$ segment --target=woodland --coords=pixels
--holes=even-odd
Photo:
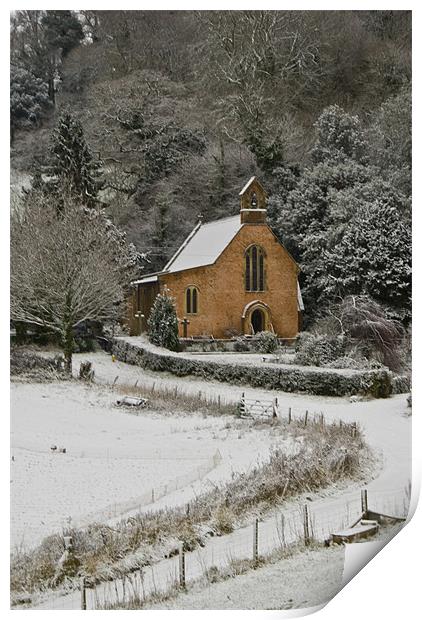
[[[405,327],[409,326],[411,304],[411,11],[17,11],[11,14],[11,135],[12,211],[43,196],[57,195],[64,182],[87,208],[99,208],[137,252],[136,273],[161,269],[202,215],[206,222],[238,213],[238,191],[252,175],[257,175],[268,192],[268,220],[274,231],[302,268],[300,277],[306,311],[305,327],[349,295],[363,296]]]

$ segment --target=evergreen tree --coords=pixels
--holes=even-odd
[[[347,113],[337,105],[333,105],[324,110],[315,124],[317,135],[316,141],[311,153],[312,158],[315,163],[327,161],[333,161],[342,162],[348,159],[364,164],[368,162],[368,145],[365,139],[364,133],[358,116]]]
[[[319,300],[323,302],[334,299],[337,295],[351,294],[368,295],[385,307],[391,317],[406,322],[410,319],[411,305],[411,228],[409,216],[404,215],[402,210],[381,197],[369,202],[358,200],[354,213],[337,242],[323,254],[322,261],[324,268],[319,276],[314,273],[314,285],[318,287],[320,294]]]
[[[84,204],[91,207],[97,203],[97,194],[100,187],[98,172],[99,163],[94,161],[85,139],[81,123],[66,110],[61,116],[56,127],[53,132],[51,150],[53,161],[49,171],[54,178],[56,186],[61,187],[64,183],[73,195],[78,197]]]
[[[13,142],[14,130],[18,127],[23,127],[27,128],[37,126],[50,107],[50,101],[48,95],[48,86],[43,80],[35,76],[29,71],[24,68],[12,65],[10,75],[10,111],[11,139]]]
[[[41,20],[42,27],[43,27],[45,43],[48,50],[60,50],[64,57],[83,40],[84,36],[82,25],[76,16],[75,13],[69,10],[50,10],[45,12]]]
[[[174,351],[178,350],[179,345],[178,332],[178,321],[175,307],[173,299],[168,294],[166,290],[164,293],[157,296],[154,302],[148,322],[149,332],[149,339],[154,344]]]

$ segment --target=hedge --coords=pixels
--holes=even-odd
[[[382,398],[390,396],[392,392],[392,373],[387,370],[357,371],[346,374],[333,370],[286,367],[253,366],[244,364],[224,363],[213,361],[192,359],[159,349],[144,343],[134,344],[124,339],[117,338],[112,340],[112,353],[121,361],[155,371],[165,371],[180,376],[196,376],[206,380],[214,380],[255,387],[291,392],[330,396],[342,396],[359,394]]]

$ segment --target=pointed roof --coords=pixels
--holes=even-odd
[[[199,223],[164,267],[163,272],[167,273],[171,273],[202,266],[213,264],[241,228],[241,223],[238,215],[203,224]]]
[[[252,176],[242,189],[239,194],[240,197],[243,196],[250,186],[254,183],[259,186],[263,193],[264,193],[266,197],[267,195],[263,187],[260,182],[257,178],[256,176]]]

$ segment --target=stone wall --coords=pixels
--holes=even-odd
[[[270,310],[272,325],[276,334],[281,338],[295,338],[298,332],[297,266],[286,250],[281,246],[269,227],[265,224],[244,226],[223,252],[214,265],[191,269],[172,274],[160,275],[161,288],[165,285],[175,299],[178,318],[188,317],[189,322],[187,336],[211,335],[215,338],[228,338],[231,329],[239,333],[251,333],[248,325],[243,325],[242,315],[247,304],[256,300],[264,303]],[[249,292],[245,290],[244,271],[244,252],[252,244],[259,244],[265,250],[265,290],[261,292]],[[186,315],[185,296],[186,287],[194,285],[199,289],[198,313],[194,315]],[[184,334],[180,326],[180,337]]]

